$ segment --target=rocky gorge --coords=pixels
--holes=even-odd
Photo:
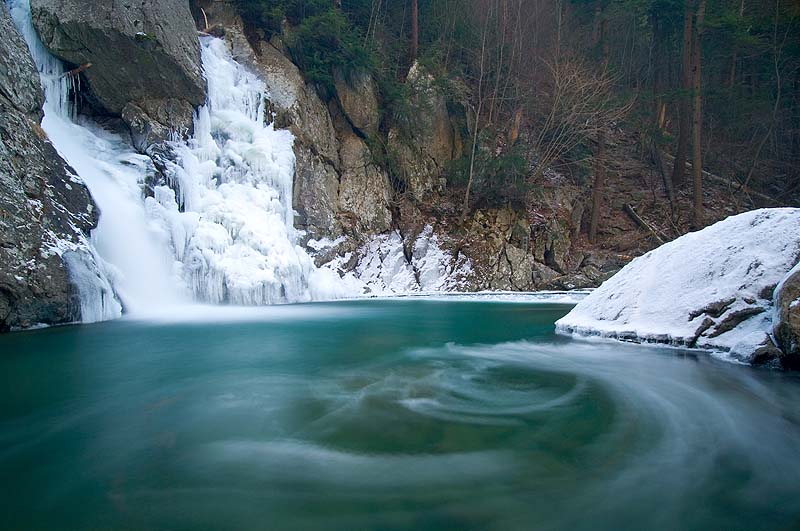
[[[70,96],[79,114],[119,135],[149,162],[141,193],[152,198],[168,187],[181,194],[173,174],[178,157],[172,143],[192,138],[198,110],[208,99],[198,36],[222,37],[232,58],[257,76],[265,86],[266,125],[293,134],[294,173],[291,202],[300,245],[318,267],[361,282],[362,293],[501,290],[522,291],[597,287],[636,256],[650,250],[666,238],[649,224],[618,213],[632,204],[644,204],[652,190],[640,185],[655,178],[646,167],[625,163],[619,178],[635,184],[606,199],[610,204],[606,236],[600,244],[588,244],[586,233],[589,196],[554,170],[546,172],[534,201],[521,206],[478,205],[463,216],[460,195],[448,186],[446,169],[463,155],[473,131],[466,105],[451,98],[420,63],[413,64],[404,82],[415,119],[406,130],[386,119],[377,82],[368,72],[334,72],[332,91],[308,82],[283,42],[293,28],[284,28],[285,34],[268,36],[243,20],[233,1],[218,0],[114,2],[88,8],[78,0],[30,0],[31,21],[46,50],[64,63]],[[41,127],[43,92],[30,54],[4,3],[0,8],[0,23],[8,36],[0,46],[0,90],[2,183],[0,197],[3,242],[0,246],[0,330],[73,322],[80,319],[80,294],[74,276],[97,275],[102,266],[87,242],[100,214],[86,187],[50,143]],[[797,296],[791,281],[778,294],[775,341],[789,353],[797,351]],[[608,148],[623,151],[629,140],[626,132],[614,130]],[[712,215],[718,220],[732,213],[722,205]]]

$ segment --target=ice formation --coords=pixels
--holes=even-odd
[[[399,232],[376,236],[358,251],[357,269],[346,273],[339,266],[351,258],[348,254],[319,269],[299,241],[293,225],[292,191],[295,164],[292,133],[265,124],[268,93],[264,82],[233,59],[224,41],[209,36],[201,39],[202,62],[208,85],[208,102],[196,112],[193,137],[186,141],[178,140],[168,143],[174,160],[166,162],[166,180],[153,188],[153,197],[144,197],[145,182],[156,174],[151,159],[136,152],[120,137],[75,114],[69,98],[74,89],[62,63],[48,53],[32,26],[29,0],[7,0],[15,21],[24,35],[41,75],[46,96],[44,129],[60,154],[76,171],[75,182],[85,182],[100,209],[100,221],[89,242],[54,242],[52,247],[63,256],[81,296],[83,322],[118,318],[123,310],[140,316],[157,315],[194,301],[215,304],[258,305],[359,296],[464,290],[472,268],[469,260],[444,251],[430,225],[418,236],[407,258]]]
[[[133,151],[120,137],[75,114],[69,98],[72,88],[63,64],[47,52],[32,26],[29,0],[10,0],[8,4],[39,68],[46,95],[44,129],[60,154],[77,171],[76,182],[85,182],[101,212],[99,225],[77,255],[70,242],[55,242],[54,249],[71,253],[63,257],[80,292],[83,322],[120,317],[123,306],[130,313],[143,315],[193,301],[255,305],[339,297],[352,294],[350,286],[330,270],[317,270],[308,254],[296,243],[291,202],[294,167],[291,133],[265,125],[265,84],[232,59],[223,41],[213,38],[202,38],[202,60],[208,83],[208,102],[195,115],[195,134],[188,142],[176,141],[170,145],[177,162],[169,164],[168,183],[154,188],[154,197],[144,198],[144,181],[155,172],[150,159]]]
[[[780,208],[757,210],[731,217],[695,233],[688,234],[634,260],[582,301],[566,316],[556,323],[558,332],[582,335],[595,335],[632,341],[648,341],[713,349],[738,359],[746,359],[766,340],[772,329],[774,287],[796,266],[800,257],[800,209]]]
[[[280,131],[265,123],[266,89],[263,81],[233,60],[224,41],[206,36],[202,41],[202,60],[208,83],[208,103],[197,111],[194,136],[186,143],[174,143],[173,148],[178,161],[169,168],[169,184],[155,187],[155,197],[147,199],[147,212],[165,225],[175,257],[183,264],[183,276],[197,300],[205,302],[256,305],[330,298],[345,295],[345,288],[330,271],[319,271],[305,250],[297,244],[293,225],[292,192],[294,169],[293,137],[289,131]]]

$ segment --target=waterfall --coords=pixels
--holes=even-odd
[[[166,182],[154,188],[154,197],[144,197],[144,181],[155,172],[151,158],[135,152],[126,140],[77,114],[69,99],[74,89],[62,63],[47,51],[32,25],[29,0],[6,0],[15,23],[23,35],[38,67],[45,93],[43,128],[54,146],[85,183],[101,212],[98,227],[92,232],[90,245],[101,271],[87,271],[89,260],[64,257],[81,294],[82,320],[88,322],[120,317],[123,305],[127,313],[145,316],[194,301],[218,304],[256,305],[344,297],[349,291],[332,270],[318,270],[305,250],[297,244],[293,226],[292,189],[294,172],[293,135],[265,124],[266,88],[256,76],[234,61],[222,40],[209,37],[201,39],[202,61],[208,85],[208,101],[195,113],[194,134],[189,140],[168,142],[175,160],[167,163]],[[121,304],[111,296],[110,283]]]
[[[295,164],[292,133],[265,124],[267,88],[255,75],[233,60],[223,40],[204,36],[201,40],[202,61],[208,85],[208,102],[196,112],[193,137],[187,143],[176,143],[172,146],[178,162],[169,166],[169,185],[155,187],[155,197],[147,200],[149,209],[169,228],[174,254],[183,264],[184,276],[196,299],[206,302],[258,305],[329,298],[339,294],[338,279],[329,271],[318,271],[307,252],[297,244],[293,225],[292,190]]]
[[[171,273],[173,260],[167,251],[166,238],[159,238],[159,230],[147,217],[142,200],[142,186],[148,172],[153,170],[149,157],[138,154],[118,136],[77,115],[69,97],[73,93],[72,76],[64,76],[65,66],[49,53],[39,39],[32,24],[29,0],[9,0],[8,4],[12,17],[28,45],[39,72],[45,93],[44,116],[42,127],[61,156],[75,171],[88,188],[100,211],[99,226],[92,232],[91,241],[102,270],[96,274],[87,274],[85,261],[66,259],[72,279],[77,283],[81,297],[82,321],[89,322],[119,317],[123,305],[128,313],[147,313],[147,308],[180,302],[180,287]],[[122,304],[110,302],[93,294],[103,287],[86,284],[110,281]]]

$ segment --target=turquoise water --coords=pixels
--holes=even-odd
[[[554,336],[552,323],[570,309],[567,305],[403,299],[288,306],[184,316],[153,322],[126,320],[98,325],[58,328],[0,336],[0,475],[3,479],[1,529],[793,529],[800,528],[800,379],[795,375],[731,365],[698,353],[601,342],[583,342]]]

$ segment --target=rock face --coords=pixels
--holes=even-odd
[[[774,335],[780,348],[787,357],[788,364],[795,368],[800,368],[800,263],[781,281],[775,292]]]
[[[200,65],[200,53],[196,30],[186,0],[127,0],[87,4],[77,0],[30,0],[34,24],[45,46],[56,56],[73,65],[92,65],[83,71],[98,112],[122,117],[131,128],[137,147],[147,147],[155,141],[163,140],[173,132],[185,132],[191,128],[193,108],[204,103],[206,89]]]
[[[364,135],[373,135],[377,134],[380,117],[376,87],[372,78],[367,72],[356,72],[346,76],[337,70],[334,76],[336,91],[339,104],[352,125]]]
[[[86,234],[96,225],[97,211],[84,185],[75,177],[50,143],[40,125],[43,96],[38,75],[26,45],[14,26],[4,3],[0,3],[0,29],[4,37],[0,42],[0,331],[29,327],[40,323],[51,324],[71,322],[80,318],[79,301],[64,260],[70,257],[89,262],[94,260],[84,244]]]
[[[407,81],[411,89],[409,123],[404,132],[396,128],[390,131],[388,137],[388,149],[395,157],[408,191],[418,200],[424,200],[429,192],[442,188],[442,175],[447,163],[461,156],[462,146],[461,138],[449,114],[445,95],[434,83],[434,79],[416,62],[410,70]]]
[[[655,342],[723,351],[736,360],[764,363],[776,358],[785,365],[797,352],[797,299],[800,294],[798,260],[800,256],[800,209],[778,208],[757,210],[731,217],[700,231],[688,234],[634,260],[575,307],[573,311],[557,323],[558,331],[586,335],[598,335],[630,341]],[[773,330],[783,352],[776,349],[770,336]]]

